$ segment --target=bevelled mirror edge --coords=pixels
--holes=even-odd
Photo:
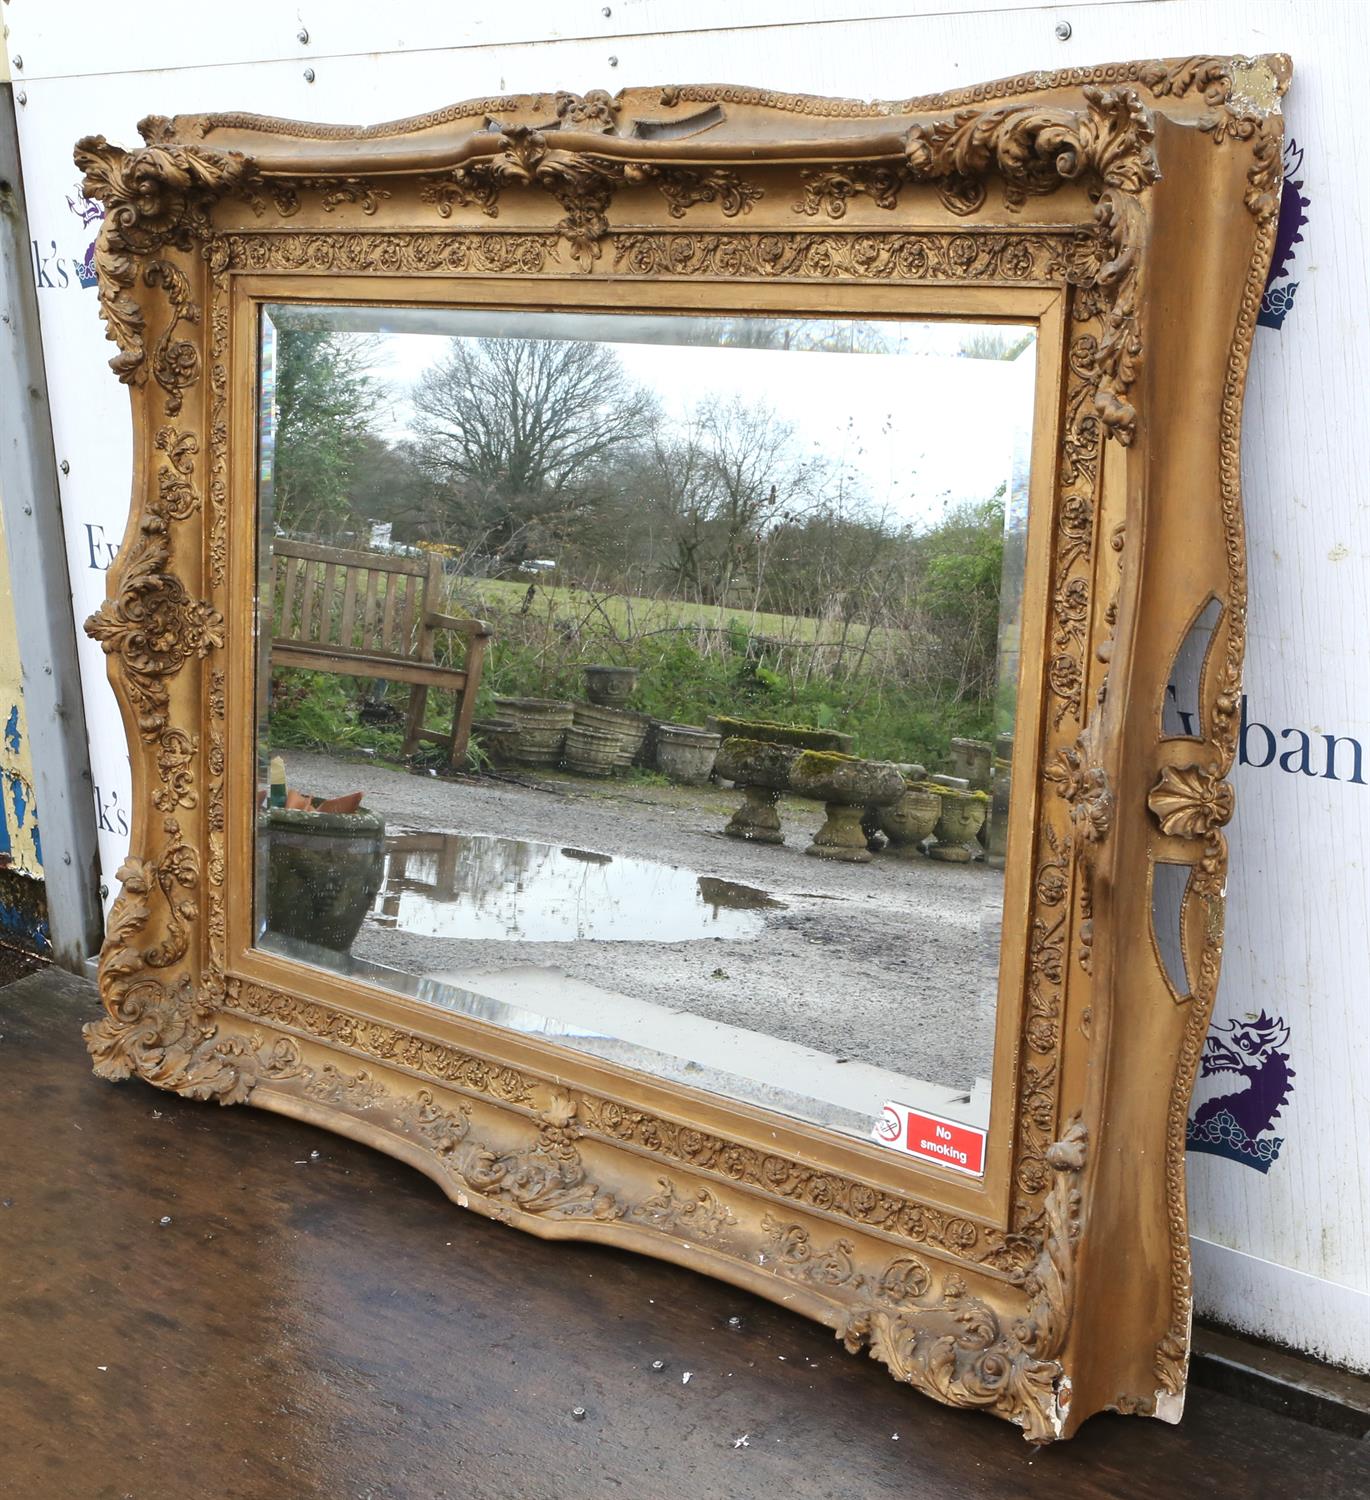
[[[1014,961],[1003,965],[999,984],[1014,1004],[1000,1006],[994,1084],[994,1114],[984,1177],[954,1181],[946,1171],[925,1176],[926,1192],[938,1194],[948,1211],[971,1213],[1004,1231],[1008,1226],[1013,1073],[1019,975],[1027,960],[1024,922],[1014,932]],[[915,1161],[901,1162],[886,1151],[767,1113],[727,1111],[724,1100],[706,1100],[714,1129],[755,1149],[797,1151],[814,1165],[897,1192],[907,1192],[914,1175],[928,1170]],[[565,1076],[601,1080],[617,1071],[619,1096],[639,1107],[661,1108],[661,1095],[632,1073],[601,1063],[598,1073],[576,1071],[590,1060],[538,1046],[536,1039],[512,1034],[405,1003],[402,993],[386,996],[387,1013],[439,1040],[473,1048],[512,1065],[559,1065]],[[1049,453],[1055,437],[1055,387],[1064,329],[1060,294],[1017,289],[997,294],[996,309],[1001,316],[1038,323],[1043,377],[1037,385],[1035,441]],[[280,956],[252,947],[245,904],[236,904],[228,912],[230,966],[234,972],[267,985],[283,982]],[[387,303],[396,290],[387,279],[366,283],[299,277],[287,287],[298,308],[317,306],[316,298],[351,298],[350,306]],[[228,831],[230,864],[251,863],[251,791],[260,769],[246,752],[238,762],[239,791]],[[239,290],[239,331],[246,360],[255,322],[283,291],[283,283],[247,277]],[[340,999],[352,984],[365,985],[367,975],[354,964],[349,977],[329,983],[296,967],[295,982],[318,998]],[[229,662],[251,633],[253,602],[246,592],[236,600],[229,632]],[[241,698],[230,694],[228,720],[237,725],[244,746],[251,701],[245,650],[242,669],[229,674],[243,685]],[[1015,906],[1026,911],[1030,872],[1025,854],[1010,847],[1009,874],[1016,889]],[[940,294],[940,316],[952,315],[965,295],[969,316],[987,316],[985,298],[950,289]],[[555,294],[574,306],[593,306],[598,298],[592,284],[579,280],[559,284]],[[1015,764],[1024,808],[1030,805],[1037,768],[1033,757],[1025,755]],[[246,476],[255,414],[244,406],[235,421]],[[720,312],[757,296],[755,289],[719,288],[709,292]],[[1052,464],[1044,460],[1034,471],[1035,505],[1050,506]],[[1026,741],[1035,740],[1036,697],[1026,695]],[[1035,643],[1025,653],[1024,671],[1030,676],[1044,671]],[[1045,556],[1033,563],[1036,593],[1043,594],[1049,562]],[[1016,817],[1009,844],[1028,835],[1029,817]],[[475,293],[459,287],[447,299],[455,307],[468,305]],[[796,307],[814,298],[795,287],[786,294]],[[495,285],[480,295],[494,301],[507,299],[507,292]],[[243,553],[252,545],[251,531],[240,516]],[[374,988],[350,1006],[376,1004]],[[437,301],[431,287],[423,297],[430,305]],[[895,305],[887,288],[884,311]],[[237,741],[230,743],[230,767]]]
[[[135,789],[134,833],[100,966],[106,1017],[88,1036],[98,1071],[224,1102],[255,1102],[358,1135],[421,1166],[458,1201],[536,1233],[616,1240],[799,1305],[929,1395],[1008,1416],[1037,1441],[1063,1436],[1103,1407],[1177,1418],[1185,1380],[1190,1294],[1183,1188],[1183,1118],[1216,978],[1245,595],[1238,469],[1241,394],[1278,203],[1280,119],[1287,58],[1129,64],[1028,77],[905,105],[858,106],[721,86],[499,99],[364,133],[225,115],[144,122],[148,147],[130,154],[91,139],[77,149],[87,191],[109,207],[97,252],[101,304],[134,404],[138,483],[128,535],[90,632],[104,645],[129,734]],[[234,278],[302,271],[481,278],[547,274],[555,262],[630,299],[660,280],[742,280],[774,294],[788,283],[1058,283],[1072,298],[1042,700],[1052,726],[1035,801],[1037,899],[1016,1051],[1010,1229],[806,1166],[512,1067],[235,972],[227,939],[226,656],[239,452],[231,451],[228,420],[241,374],[229,349]],[[1206,740],[1161,748],[1151,712],[1170,614],[1187,617],[1210,593],[1227,608],[1224,663],[1204,678]],[[1197,870],[1187,907],[1194,994],[1177,1004],[1150,947],[1150,858]],[[1194,319],[1207,338],[1185,340],[1164,298],[1201,283]],[[1197,241],[1174,209],[1206,202],[1211,232]],[[708,112],[707,141],[661,128]],[[782,190],[750,196],[755,173]]]

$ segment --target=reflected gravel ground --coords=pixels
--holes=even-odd
[[[500,836],[654,862],[761,889],[782,906],[765,910],[753,935],[674,942],[552,941],[436,937],[368,919],[352,950],[357,956],[415,973],[543,964],[609,990],[942,1084],[967,1088],[990,1073],[1003,872],[987,867],[879,857],[868,865],[832,863],[802,853],[823,818],[821,805],[788,798],[781,805],[788,843],[780,847],[748,845],[719,834],[738,799],[732,791],[584,780],[553,774],[522,785],[493,779],[447,780],[297,751],[289,759],[290,783],[319,796],[364,790],[366,806],[383,815],[390,829],[428,829]]]

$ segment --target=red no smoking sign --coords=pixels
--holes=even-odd
[[[967,1175],[983,1176],[986,1131],[895,1103],[887,1103],[872,1131],[872,1138],[892,1150],[938,1164]]]

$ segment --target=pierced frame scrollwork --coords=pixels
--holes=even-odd
[[[225,114],[143,121],[144,147],[127,152],[93,136],[77,145],[85,192],[107,206],[95,259],[114,372],[132,391],[144,483],[91,635],[102,644],[129,729],[138,807],[99,969],[106,1016],[86,1030],[97,1072],[224,1103],[252,1102],[330,1124],[415,1162],[463,1205],[536,1233],[584,1231],[675,1258],[800,1307],[928,1395],[1010,1418],[1035,1442],[1069,1435],[1088,1412],[1106,1407],[1175,1418],[1184,1387],[1191,1305],[1183,1178],[1184,1119],[1217,976],[1245,606],[1238,456],[1241,395],[1278,201],[1284,59],[1189,58],[1033,75],[924,99],[868,105],[728,87],[481,99],[401,123],[355,130]],[[1014,835],[1030,847],[1023,973],[994,1120],[1006,1173],[1002,1211],[923,1172],[893,1184],[798,1143],[762,1149],[725,1110],[648,1098],[441,1035],[342,986],[329,1000],[262,979],[230,941],[232,818],[231,631],[243,611],[232,524],[235,402],[248,387],[233,354],[234,289],[243,278],[341,275],[444,285],[506,277],[607,279],[620,289],[731,284],[1057,291],[1067,307],[1050,504],[1033,523],[1050,531],[1041,627],[1041,733],[1031,814]],[[1177,592],[1219,596],[1226,607],[1199,760],[1137,741],[1128,708],[1167,667],[1147,645],[1166,606],[1156,578],[1178,551],[1178,485],[1152,462],[1168,442],[1204,463],[1211,514]],[[1213,235],[1236,298],[1205,324],[1223,343],[1178,353],[1150,308],[1152,264],[1186,264],[1157,188],[1239,198],[1248,213]],[[1179,1005],[1140,958],[1145,864],[1159,855],[1193,866],[1186,939],[1199,980]],[[1144,1052],[1171,1059],[1166,1089],[1130,1090],[1096,1062]],[[1122,1189],[1113,1132],[1152,1140],[1138,1202]],[[1148,1270],[1124,1312],[1100,1267],[1125,1243]],[[1189,386],[1177,400],[1152,373],[1166,347]],[[1215,154],[1199,165],[1185,143],[1197,130]],[[1128,546],[1145,519],[1151,557]],[[420,166],[389,160],[409,146]]]

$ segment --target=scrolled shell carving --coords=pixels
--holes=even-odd
[[[1215,767],[1186,766],[1182,767],[1166,766],[1161,772],[1158,780],[1148,797],[1148,806],[1157,819],[1163,834],[1184,838],[1208,838],[1231,819],[1234,809],[1234,795],[1232,787]]]

